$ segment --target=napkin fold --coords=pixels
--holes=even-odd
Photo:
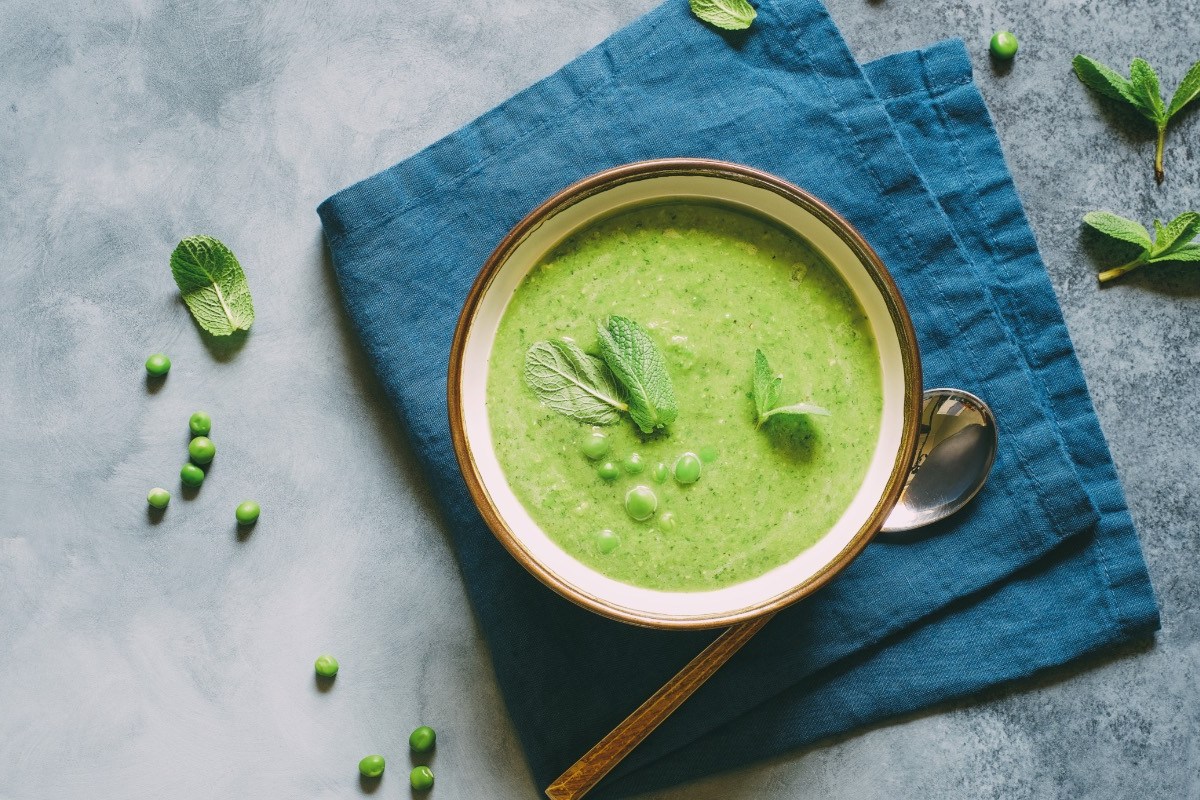
[[[961,42],[948,42],[858,66],[818,0],[762,0],[754,27],[739,34],[719,33],[692,18],[686,0],[671,0],[564,68],[413,157],[329,198],[318,209],[350,316],[424,466],[446,519],[472,604],[491,651],[499,684],[537,783],[546,785],[716,636],[713,632],[656,632],[609,621],[566,602],[532,578],[498,545],[470,501],[450,444],[445,401],[446,366],[457,313],[481,264],[507,230],[548,195],[600,169],[639,159],[674,156],[717,157],[765,169],[806,188],[847,217],[881,255],[906,299],[919,338],[926,385],[958,385],[988,399],[999,421],[1000,448],[989,484],[967,508],[912,542],[874,542],[826,588],[782,613],[599,786],[595,797],[617,797],[688,780],[1031,674],[1157,629],[1157,609],[1131,519],[1055,298]]]

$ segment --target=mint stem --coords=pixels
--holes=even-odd
[[[1165,178],[1165,174],[1163,166],[1163,155],[1166,131],[1166,124],[1159,124],[1157,132],[1155,163],[1155,176],[1157,184],[1161,184]]]
[[[1098,277],[1100,282],[1104,283],[1116,278],[1140,266],[1144,263],[1140,257],[1127,263],[1099,273]]]

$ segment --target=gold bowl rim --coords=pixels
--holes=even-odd
[[[880,258],[852,225],[815,196],[789,182],[761,170],[731,162],[694,158],[669,158],[635,162],[603,170],[562,189],[533,209],[505,235],[484,263],[467,296],[458,319],[450,353],[447,388],[449,424],[455,455],[472,500],[496,538],[525,569],[566,599],[609,618],[641,626],[664,629],[703,629],[727,626],[776,612],[820,589],[857,556],[879,530],[899,498],[916,450],[922,394],[920,357],[914,328],[898,288]],[[484,484],[465,431],[465,410],[461,388],[466,344],[479,307],[495,276],[524,239],[545,221],[586,198],[627,183],[650,178],[693,175],[728,179],[772,191],[814,215],[846,244],[863,265],[883,297],[900,346],[904,384],[904,417],[900,446],[885,487],[870,516],[849,541],[824,567],[806,580],[770,598],[731,612],[692,616],[661,616],[630,609],[580,589],[544,566],[524,544],[501,515]]]

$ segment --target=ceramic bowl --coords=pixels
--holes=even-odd
[[[814,592],[848,564],[879,529],[899,497],[916,445],[921,397],[921,372],[915,335],[900,294],[882,262],[851,225],[810,194],[774,176],[737,164],[697,159],[670,159],[635,163],[607,170],[567,187],[536,208],[506,235],[481,269],[462,310],[453,341],[448,380],[449,421],[458,462],[471,495],[486,522],[507,550],[532,574],[571,601],[614,619],[657,628],[702,628],[724,626],[775,611]],[[607,577],[569,556],[540,529],[512,492],[494,451],[485,399],[490,350],[503,312],[523,278],[558,243],[591,222],[630,206],[674,201],[719,203],[762,217],[796,232],[814,246],[840,274],[862,306],[875,336],[882,374],[882,424],[872,460],[858,490],[844,514],[817,543],[788,562],[748,581],[709,591],[675,592],[639,588]]]

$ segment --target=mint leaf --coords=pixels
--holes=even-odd
[[[1165,228],[1155,219],[1156,233],[1155,242],[1151,252],[1151,256],[1160,256],[1170,251],[1173,247],[1183,245],[1191,241],[1200,231],[1200,214],[1193,212],[1186,212],[1173,219]]]
[[[1075,56],[1072,62],[1075,73],[1084,84],[1094,91],[1110,99],[1138,106],[1130,81],[1115,71],[1099,62],[1080,54]]]
[[[620,412],[628,409],[620,389],[604,362],[584,352],[572,341],[564,338],[533,343],[526,353],[524,375],[526,382],[543,404],[555,411],[582,422],[603,425],[614,424],[620,417]]]
[[[212,237],[200,235],[184,238],[170,256],[171,271],[186,304],[199,325],[210,334],[217,336],[230,335],[236,331],[249,329],[255,317],[251,296],[243,270],[233,253],[223,243]]]
[[[766,358],[761,350],[755,349],[754,373],[752,391],[752,398],[755,402],[756,418],[760,424],[769,410],[777,405],[782,378],[772,374]]]
[[[1189,70],[1172,97],[1167,113],[1170,118],[1181,110],[1200,94],[1200,61],[1196,61]]]
[[[665,427],[675,420],[678,410],[672,383],[667,371],[664,357],[646,331],[630,319],[615,315],[598,324],[597,328],[601,358],[627,392],[630,416],[645,434]]]
[[[1135,94],[1143,108],[1143,114],[1148,109],[1150,114],[1146,115],[1153,121],[1165,124],[1166,114],[1158,78],[1152,67],[1144,59],[1136,58],[1131,62],[1130,71],[1130,80]]]
[[[755,349],[754,370],[751,396],[755,404],[756,418],[756,427],[761,427],[766,420],[774,416],[796,416],[819,415],[828,416],[831,412],[821,407],[806,403],[798,403],[781,406],[777,404],[782,378],[772,373],[765,355],[761,350]]]
[[[1086,224],[1106,235],[1138,246],[1149,251],[1152,243],[1149,232],[1138,222],[1124,218],[1107,211],[1094,211],[1086,214],[1083,219]]]
[[[1137,245],[1142,251],[1136,258],[1124,264],[1101,272],[1098,276],[1101,283],[1109,281],[1145,264],[1172,261],[1193,262],[1200,261],[1200,245],[1191,243],[1200,232],[1200,213],[1185,211],[1165,226],[1158,220],[1154,220],[1155,236],[1153,242],[1144,227],[1137,222],[1123,218],[1109,212],[1095,211],[1085,215],[1084,222],[1099,231],[1114,238]]]
[[[740,30],[748,28],[756,17],[756,10],[745,0],[689,0],[692,13],[700,19],[716,27],[727,30]]]

